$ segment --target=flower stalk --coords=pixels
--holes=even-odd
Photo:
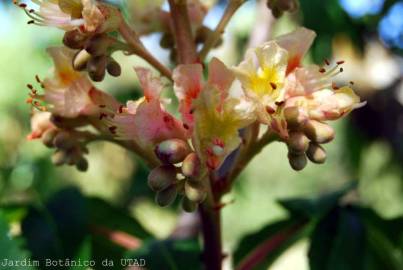
[[[197,62],[197,57],[195,44],[191,29],[188,12],[187,5],[187,0],[170,0],[168,1],[170,8],[171,18],[173,25],[173,30],[175,38],[176,44],[176,50],[178,57],[178,62],[182,64],[189,64]]]
[[[223,15],[215,29],[210,35],[199,53],[199,58],[201,62],[205,59],[210,50],[216,45],[232,17],[245,1],[246,0],[230,0],[225,10]]]
[[[172,81],[172,72],[166,67],[157,59],[144,47],[137,34],[123,19],[119,28],[119,32],[123,38],[130,46],[130,52],[142,58],[161,73],[165,77]]]

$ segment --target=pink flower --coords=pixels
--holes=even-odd
[[[126,108],[121,108],[120,112],[116,113],[112,119],[107,120],[111,126],[110,130],[120,139],[125,140],[134,140],[139,143],[142,147],[150,150],[158,143],[167,139],[175,138],[187,140],[187,131],[184,127],[182,122],[177,119],[165,110],[163,102],[161,101],[160,94],[164,87],[159,78],[153,77],[150,70],[143,68],[136,68],[135,70],[140,81],[140,84],[144,92],[144,97],[136,101],[129,101]]]
[[[31,140],[41,138],[44,133],[48,130],[56,128],[50,120],[51,116],[51,112],[34,112],[32,116],[31,117],[31,132],[27,137],[28,140]]]
[[[182,117],[191,128],[193,132],[193,142],[196,150],[201,159],[208,168],[212,170],[218,168],[229,154],[238,147],[241,142],[238,132],[241,129],[252,123],[255,119],[254,114],[255,109],[252,103],[247,101],[244,96],[234,96],[230,94],[230,90],[235,78],[233,74],[222,62],[213,57],[209,65],[209,71],[207,83],[202,83],[202,67],[200,64],[186,65],[180,65],[174,70],[175,92],[180,102]]]
[[[49,54],[52,58],[54,63],[54,73],[53,77],[47,78],[43,81],[44,90],[45,92],[44,97],[45,101],[49,104],[51,112],[63,117],[72,118],[82,115],[95,115],[99,113],[99,106],[102,105],[114,108],[118,108],[119,104],[113,97],[95,88],[85,74],[74,70],[72,66],[72,60],[74,56],[74,51],[63,47],[52,47],[47,50]]]
[[[49,26],[56,27],[65,31],[70,31],[76,29],[78,29],[84,32],[101,32],[110,31],[117,28],[119,26],[120,20],[117,9],[109,5],[99,3],[93,0],[32,0],[32,2],[39,6],[39,10],[31,9],[27,9],[27,4],[19,4],[20,7],[24,9],[27,15],[32,19],[29,23],[30,23],[42,26]]]

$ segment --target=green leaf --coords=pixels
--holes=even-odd
[[[126,210],[113,206],[102,200],[97,198],[92,198],[88,200],[89,214],[89,222],[92,224],[98,224],[111,230],[123,231],[142,239],[152,238],[152,236],[149,232],[144,229],[140,223],[129,215]]]
[[[84,257],[89,258],[97,263],[96,269],[103,269],[101,264],[103,260],[108,259],[113,260],[116,266],[112,269],[121,269],[118,262],[123,255],[126,249],[111,240],[108,234],[118,232],[123,234],[126,233],[130,237],[142,239],[148,239],[152,236],[141,226],[139,222],[128,215],[127,211],[110,205],[106,202],[102,200],[94,198],[85,198],[76,188],[67,188],[58,192],[41,208],[30,207],[26,216],[22,222],[22,231],[34,259],[38,260],[42,269],[45,269],[46,263],[46,259],[57,260],[64,260]],[[52,267],[46,267],[46,269],[60,269],[59,265]],[[97,228],[101,228],[106,234],[101,233]]]
[[[199,242],[195,239],[176,240],[172,239],[168,239],[163,241],[155,240],[147,241],[140,249],[127,253],[126,259],[132,259],[132,263],[141,263],[141,258],[145,264],[145,268],[151,270],[157,270],[164,269],[175,270],[190,269],[195,270],[202,269],[201,252]],[[127,260],[126,263],[131,263]]]
[[[41,209],[31,207],[28,212],[22,223],[22,232],[27,242],[27,246],[31,252],[34,259],[39,261],[42,269],[57,269],[61,267],[46,267],[46,259],[56,260],[63,259],[73,259],[81,246],[87,233],[87,211],[85,199],[75,188],[69,188],[56,193],[48,202],[45,208]]]
[[[124,232],[137,238],[144,240],[152,238],[152,235],[143,228],[138,221],[128,215],[127,211],[123,209],[109,205],[108,203],[100,199],[93,198],[88,200],[90,212],[90,217],[89,217],[91,226],[96,228],[106,229],[110,231],[115,231]],[[106,237],[97,233],[92,236],[92,257],[97,263],[97,269],[102,269],[102,262],[107,259],[109,262],[113,262],[113,266],[109,266],[108,269],[122,269],[120,262],[120,260],[126,251],[126,249],[113,243]]]
[[[295,217],[290,217],[290,218],[267,225],[257,232],[248,235],[243,238],[239,244],[234,254],[234,261],[237,266],[237,269],[266,269],[290,246],[307,235],[309,231],[309,227],[306,219]]]
[[[279,203],[292,215],[310,218],[317,218],[324,215],[332,209],[337,206],[340,199],[342,197],[348,192],[353,189],[358,185],[356,181],[350,183],[340,190],[323,195],[317,198],[311,199],[294,199],[280,200]]]
[[[13,262],[18,262],[22,263],[24,262],[29,265],[30,259],[29,252],[28,252],[21,248],[21,243],[20,239],[17,239],[10,236],[8,224],[3,213],[0,213],[0,261],[3,263],[6,258],[9,261],[6,263]],[[15,264],[12,266],[0,266],[0,269],[14,269],[18,270],[35,269],[30,266],[15,266]]]

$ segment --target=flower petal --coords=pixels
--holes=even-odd
[[[300,62],[301,62],[304,55],[308,51],[312,44],[317,34],[313,31],[303,27],[299,27],[294,31],[288,34],[283,35],[276,38],[276,41],[280,46],[288,51],[289,55],[287,70],[287,74],[293,71],[296,67],[300,66]]]

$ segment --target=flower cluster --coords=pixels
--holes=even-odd
[[[28,85],[30,92],[28,102],[41,111],[33,114],[31,139],[42,138],[45,145],[57,148],[52,161],[57,165],[66,164],[75,165],[81,170],[85,170],[88,165],[83,155],[87,152],[86,144],[98,139],[113,141],[133,151],[145,159],[152,168],[148,180],[149,185],[156,194],[156,202],[162,206],[170,204],[178,194],[183,195],[183,208],[191,212],[209,193],[208,177],[220,182],[215,176],[224,171],[230,171],[225,177],[231,177],[231,168],[239,169],[243,163],[233,164],[255,151],[267,137],[286,143],[289,151],[288,157],[292,169],[301,170],[307,165],[307,158],[315,163],[323,163],[327,155],[321,144],[330,142],[334,137],[334,131],[326,122],[338,119],[362,105],[359,98],[349,86],[338,87],[333,81],[334,76],[343,71],[343,60],[332,64],[326,60],[324,66],[302,66],[302,60],[315,38],[315,33],[305,28],[299,28],[290,33],[248,50],[243,61],[238,66],[228,67],[217,58],[213,58],[204,66],[197,57],[182,57],[178,59],[197,59],[190,63],[176,61],[176,66],[172,72],[149,53],[138,36],[154,32],[164,33],[160,45],[169,48],[173,54],[192,53],[192,49],[180,51],[185,36],[176,28],[175,18],[170,11],[163,10],[160,1],[142,1],[141,8],[129,7],[132,12],[132,27],[127,23],[117,8],[94,0],[31,0],[39,6],[39,10],[29,9],[26,4],[18,4],[32,19],[31,24],[53,26],[65,31],[63,42],[65,46],[49,48],[48,52],[54,62],[54,73],[44,80],[36,79],[45,93],[41,94],[32,85]],[[106,71],[113,76],[120,76],[120,65],[111,57],[112,53],[119,50],[142,57],[173,82],[169,85],[149,69],[141,67],[134,68],[144,95],[140,98],[121,104],[112,96],[96,88],[91,81],[102,81]],[[196,53],[196,46],[212,36],[209,44],[213,47],[217,44],[216,33],[201,24],[208,10],[198,0],[191,0],[184,9],[190,24],[187,34]],[[162,94],[171,85],[179,104],[179,118],[166,109],[169,100],[162,98]],[[239,155],[235,160],[225,162],[230,154]],[[267,126],[267,131],[263,135],[258,133],[261,126]],[[178,8],[173,0],[171,6]],[[91,126],[93,131],[84,128]]]

